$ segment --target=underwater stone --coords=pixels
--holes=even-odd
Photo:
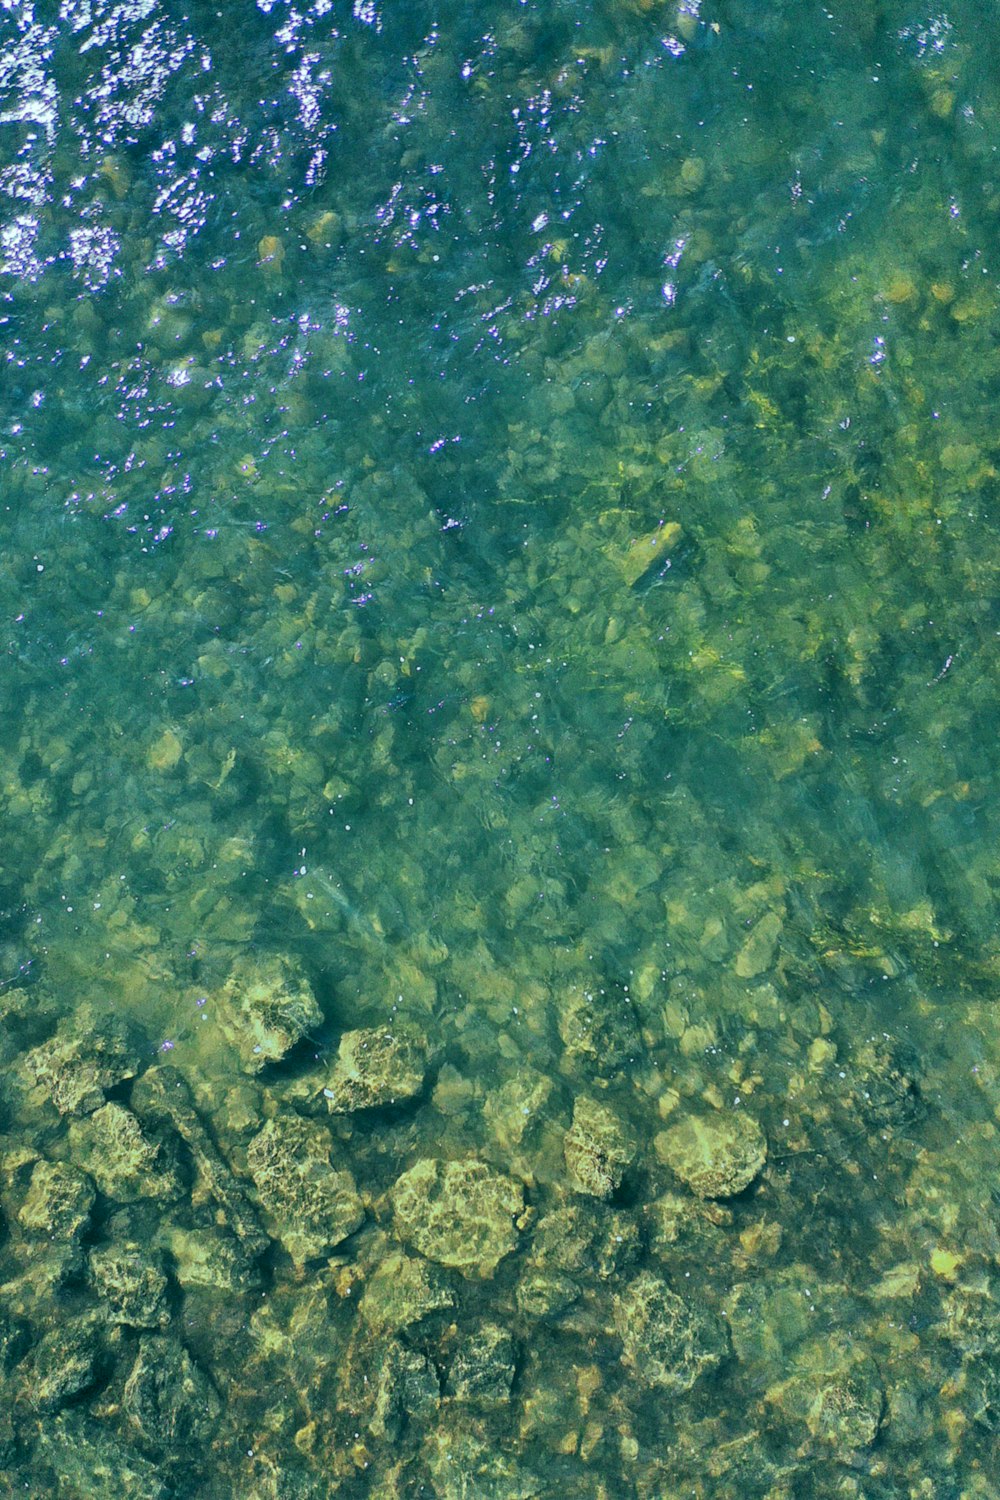
[[[87,1225],[97,1195],[89,1178],[70,1165],[60,1162],[38,1161],[33,1169],[26,1196],[18,1214],[18,1221],[30,1234],[42,1236],[51,1241],[70,1242],[77,1240]]]
[[[146,1253],[137,1246],[126,1246],[93,1251],[90,1257],[90,1278],[95,1290],[104,1302],[110,1322],[134,1328],[148,1329],[164,1327],[169,1321],[170,1313],[166,1303],[168,1279],[163,1268],[162,1255]]]
[[[603,1203],[589,1199],[583,1202],[573,1202],[544,1216],[535,1227],[529,1263],[532,1268],[595,1276],[600,1280],[607,1280],[619,1274],[635,1257],[639,1248],[639,1230],[634,1220],[624,1212],[606,1207]]]
[[[622,1360],[648,1385],[680,1393],[690,1390],[700,1376],[716,1368],[728,1352],[728,1338],[723,1324],[711,1312],[688,1303],[672,1291],[660,1278],[649,1272],[641,1272],[622,1294],[614,1299],[614,1323],[623,1346]]]
[[[182,1189],[176,1170],[158,1143],[148,1139],[138,1118],[121,1104],[111,1100],[82,1120],[74,1120],[70,1126],[70,1140],[74,1156],[91,1175],[102,1193],[119,1203],[131,1203],[143,1198],[173,1200],[181,1195]]]
[[[882,1425],[885,1411],[885,1395],[879,1371],[871,1356],[842,1337],[831,1336],[818,1339],[795,1351],[790,1377],[768,1389],[764,1398],[791,1426],[804,1426],[813,1440],[846,1461],[854,1451],[872,1446]]]
[[[336,1170],[330,1162],[331,1138],[326,1127],[288,1114],[268,1121],[248,1146],[247,1161],[263,1207],[273,1222],[274,1232],[297,1266],[326,1253],[359,1228],[364,1219],[364,1209],[350,1173]]]
[[[446,1162],[425,1157],[399,1178],[390,1193],[398,1235],[430,1259],[457,1269],[468,1279],[491,1277],[500,1261],[516,1247],[518,1236],[516,1221],[524,1210],[522,1187],[476,1160]]]
[[[51,1467],[59,1483],[59,1495],[98,1497],[102,1500],[168,1500],[175,1494],[157,1474],[155,1466],[120,1442],[113,1433],[99,1423],[75,1411],[66,1411],[46,1421],[39,1430],[40,1453],[45,1463]]]
[[[509,1154],[527,1145],[527,1137],[533,1141],[548,1118],[546,1109],[553,1090],[552,1081],[533,1068],[523,1068],[517,1074],[487,1096],[483,1109],[484,1116],[498,1145]]]
[[[375,1333],[396,1332],[413,1324],[432,1312],[452,1307],[455,1302],[454,1294],[441,1283],[440,1276],[425,1260],[413,1258],[402,1253],[395,1253],[387,1256],[378,1266],[367,1283],[359,1305],[360,1315]]]
[[[165,1066],[146,1072],[133,1094],[133,1103],[171,1121],[190,1150],[194,1162],[206,1186],[225,1216],[226,1226],[238,1238],[245,1253],[253,1259],[269,1246],[269,1238],[262,1230],[256,1212],[197,1112],[189,1086],[181,1073],[174,1067]]]
[[[187,1444],[203,1444],[212,1437],[221,1410],[220,1400],[210,1380],[192,1361],[185,1347],[177,1340],[168,1336],[147,1335],[141,1339],[136,1360],[124,1388],[123,1407],[145,1441],[156,1447],[176,1453]]]
[[[96,1379],[102,1350],[102,1320],[93,1313],[67,1320],[52,1328],[44,1335],[36,1347],[30,1360],[31,1372],[29,1396],[36,1409],[42,1412],[55,1411],[93,1384]]]
[[[268,1063],[282,1059],[307,1032],[322,1024],[322,1015],[306,976],[294,961],[282,955],[259,957],[248,956],[237,959],[218,997],[218,1016],[220,1028],[236,1049],[245,1073],[257,1073]]]
[[[425,1052],[418,1039],[401,1028],[388,1026],[347,1032],[340,1039],[337,1061],[323,1091],[330,1113],[344,1113],[367,1108],[389,1106],[415,1097],[422,1091],[426,1069]]]
[[[920,1113],[922,1105],[918,1084],[919,1062],[913,1050],[888,1036],[868,1038],[848,1059],[848,1082],[849,1102],[871,1129],[883,1129],[906,1124]]]
[[[7,1375],[23,1356],[30,1345],[30,1335],[27,1325],[23,1322],[10,1310],[0,1303],[0,1375]]]
[[[427,1423],[433,1417],[440,1402],[440,1384],[433,1367],[425,1355],[408,1348],[391,1338],[379,1350],[377,1382],[374,1406],[368,1428],[374,1436],[396,1441],[408,1420],[413,1419],[419,1423]]]
[[[427,1433],[422,1452],[433,1482],[433,1494],[453,1500],[532,1500],[557,1493],[549,1478],[542,1480],[518,1469],[517,1461],[498,1449],[497,1442],[484,1430],[473,1430],[466,1421],[458,1422],[465,1414],[457,1408],[453,1421],[438,1422]],[[603,1486],[593,1489],[588,1486],[577,1490],[579,1497],[607,1493]]]
[[[140,1061],[127,1028],[107,1017],[82,1035],[65,1040],[57,1037],[33,1050],[25,1060],[26,1067],[37,1082],[47,1087],[58,1112],[82,1115],[91,1113],[104,1103],[106,1090],[137,1074]]]
[[[519,1281],[516,1290],[516,1300],[518,1308],[525,1316],[536,1319],[557,1319],[578,1301],[582,1293],[582,1287],[574,1278],[564,1273],[538,1268],[529,1268]]]
[[[201,1229],[184,1229],[173,1227],[167,1235],[167,1244],[174,1261],[174,1275],[183,1288],[204,1287],[229,1291],[244,1291],[258,1289],[262,1283],[262,1274],[255,1260],[246,1252],[237,1238],[223,1230]]]
[[[783,918],[776,912],[767,912],[756,923],[736,957],[734,968],[737,976],[744,979],[755,978],[771,966],[783,927]]]
[[[631,588],[656,564],[664,565],[672,552],[680,543],[683,529],[676,521],[661,524],[645,536],[630,539],[626,547],[607,547],[606,554],[610,560],[619,570],[627,586]]]
[[[764,1166],[767,1150],[764,1134],[757,1122],[744,1113],[690,1116],[657,1136],[655,1143],[657,1154],[692,1191],[702,1198],[724,1198],[740,1193],[755,1179]]]
[[[602,1199],[610,1198],[620,1185],[624,1172],[633,1160],[635,1148],[628,1132],[616,1115],[605,1106],[587,1097],[579,1097],[574,1104],[573,1122],[564,1139],[564,1156],[571,1184],[576,1191]]]
[[[584,1064],[588,1073],[593,1072],[602,1077],[608,1077],[642,1054],[642,1045],[634,1009],[626,996],[603,995],[597,996],[584,987],[573,987],[562,999],[558,1009],[558,1029],[565,1048],[565,1057],[571,1071],[579,1064]]]
[[[446,1393],[456,1399],[487,1407],[501,1406],[509,1401],[515,1372],[516,1348],[511,1334],[497,1324],[486,1322],[466,1337],[452,1360],[446,1385]]]

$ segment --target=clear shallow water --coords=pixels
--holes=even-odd
[[[183,8],[145,4],[4,8],[0,57],[0,403],[4,1032],[3,1346],[11,1419],[0,1439],[13,1487],[76,1494],[657,1495],[993,1494],[997,1394],[996,651],[997,30],[989,8],[559,5]],[[520,1189],[528,1211],[496,1268],[469,1278],[405,1219],[394,1185],[427,1158],[480,1163]],[[124,1190],[87,1134],[97,1096],[70,1108],[32,1060],[47,1041],[82,1046],[109,1014],[136,1029],[139,1081],[109,1080],[109,1097],[162,1141],[155,1172]],[[259,1181],[262,1126],[316,1119],[360,1197],[360,1227],[298,1260]],[[314,1116],[345,1031],[407,1026],[426,1049],[423,1091],[393,1106]],[[768,1166],[735,1198],[702,1200],[674,1172],[663,1136],[678,1120],[743,1114],[767,1135]],[[311,986],[322,1019],[260,1073],[233,1020],[234,975],[279,956]],[[648,1276],[720,1322],[726,1336],[687,1390],[639,1349]],[[610,1111],[630,1146],[609,1200],[579,1190],[564,1144],[581,1099]],[[94,1264],[151,1245],[166,1314],[122,1316]],[[252,1270],[192,1272],[232,1228],[219,1159],[268,1234]],[[388,1323],[356,1309],[402,1251],[440,1280]],[[154,1068],[176,1065],[217,1154],[209,1160],[156,1104]],[[74,1389],[37,1396],[69,1326],[93,1357]],[[43,1163],[64,1164],[84,1210],[55,1219]],[[191,1396],[148,1410],[136,1366]],[[468,1393],[470,1348],[500,1388]],[[483,1327],[509,1330],[514,1343],[486,1361]]]

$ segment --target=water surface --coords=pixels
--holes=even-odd
[[[12,1491],[66,1495],[624,1496],[991,1495],[999,1426],[998,1177],[997,495],[999,28],[983,0],[929,12],[901,4],[583,3],[208,5],[7,2],[0,12],[0,520],[3,1130],[0,1358],[10,1414],[0,1444]],[[395,1185],[426,1159],[479,1164],[522,1194],[514,1247],[484,1275],[467,1275],[407,1229]],[[296,1258],[252,1171],[266,1121],[308,1120],[357,1188],[362,1222],[341,1241]],[[420,1040],[425,1082],[413,1098],[328,1116],[314,1113],[345,1033],[391,1025]],[[768,1165],[735,1197],[701,1198],[673,1172],[663,1137],[680,1120],[749,1115],[767,1136]],[[239,984],[278,961],[313,993],[321,1020],[260,1072],[231,1015]],[[637,1350],[649,1277],[722,1329],[719,1357],[666,1380]],[[71,1110],[36,1067],[38,1046],[85,1049],[111,1016],[128,1031],[139,1062]],[[105,1094],[160,1143],[156,1172],[123,1195],[87,1132]],[[628,1158],[607,1197],[581,1191],[565,1136],[593,1103],[619,1128]],[[164,1277],[163,1315],[122,1314],[100,1268],[121,1253]],[[246,1243],[227,1218],[219,1161],[264,1224],[266,1249],[199,1277],[191,1265]],[[389,1323],[357,1313],[365,1289],[397,1275],[402,1254],[421,1294]],[[175,1066],[214,1156],[155,1102]],[[37,1397],[69,1327],[84,1349],[77,1387]],[[55,1216],[48,1163],[80,1212]],[[162,1364],[164,1387],[201,1394],[143,1404]]]

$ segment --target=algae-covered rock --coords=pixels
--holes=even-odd
[[[576,1191],[603,1199],[609,1198],[619,1188],[624,1173],[634,1157],[635,1146],[628,1130],[611,1110],[597,1101],[584,1096],[577,1099],[574,1106],[573,1122],[564,1139],[564,1155],[571,1184]]]
[[[529,1261],[529,1266],[594,1277],[604,1282],[619,1275],[636,1256],[639,1246],[639,1227],[627,1212],[610,1208],[599,1202],[588,1200],[569,1204],[546,1215],[539,1220],[534,1232]]]
[[[153,1118],[171,1122],[188,1147],[202,1183],[222,1211],[226,1228],[237,1237],[245,1254],[254,1259],[268,1247],[269,1241],[261,1226],[255,1209],[201,1118],[195,1106],[190,1087],[181,1073],[172,1066],[162,1066],[146,1072],[133,1091],[133,1104],[140,1110],[148,1110]]]
[[[323,1092],[330,1113],[340,1114],[362,1109],[389,1106],[416,1097],[423,1088],[426,1066],[424,1049],[418,1039],[404,1028],[384,1026],[347,1032],[340,1039],[337,1059]]]
[[[532,1500],[536,1497],[556,1493],[551,1484],[524,1470],[515,1459],[500,1451],[488,1431],[472,1428],[466,1422],[447,1421],[436,1424],[426,1435],[422,1452],[434,1485],[433,1493],[449,1500]],[[601,1491],[581,1488],[578,1492],[582,1500],[585,1495],[597,1495]]]
[[[43,1236],[46,1240],[65,1243],[77,1241],[88,1224],[96,1198],[95,1189],[89,1178],[75,1168],[63,1162],[40,1161],[35,1164],[24,1200],[18,1213],[18,1221],[29,1234]]]
[[[515,1372],[516,1348],[514,1340],[509,1331],[492,1322],[486,1322],[465,1337],[460,1344],[451,1362],[445,1392],[456,1399],[485,1407],[501,1406],[509,1401]]]
[[[410,1419],[423,1426],[431,1422],[440,1403],[440,1382],[435,1370],[426,1356],[416,1350],[408,1348],[395,1339],[390,1339],[378,1346],[374,1381],[375,1397],[369,1417],[368,1426],[373,1436],[395,1442]]]
[[[107,1427],[78,1411],[65,1411],[46,1421],[39,1430],[39,1456],[51,1469],[59,1486],[58,1495],[71,1497],[98,1497],[102,1500],[168,1500],[177,1492],[160,1478],[153,1463],[131,1450]]]
[[[95,1290],[104,1302],[109,1322],[141,1329],[161,1328],[169,1322],[170,1314],[166,1299],[168,1279],[164,1269],[162,1255],[131,1245],[120,1248],[115,1246],[92,1252],[90,1258],[90,1278]]]
[[[394,1333],[406,1328],[433,1312],[452,1307],[455,1301],[454,1294],[442,1283],[440,1275],[427,1261],[396,1252],[387,1256],[380,1263],[366,1284],[359,1306],[360,1314],[374,1333]]]
[[[662,523],[645,535],[631,538],[625,547],[610,547],[606,549],[609,559],[621,574],[627,586],[631,588],[656,564],[664,566],[682,538],[682,527],[676,522]]]
[[[268,1121],[248,1146],[247,1159],[262,1205],[271,1222],[273,1231],[297,1265],[326,1253],[359,1228],[365,1216],[351,1173],[333,1168],[330,1158],[331,1138],[327,1127],[287,1114]]]
[[[642,1213],[648,1228],[649,1250],[662,1260],[676,1262],[678,1255],[691,1255],[700,1262],[722,1258],[731,1252],[733,1211],[715,1200],[698,1200],[683,1192],[668,1192],[646,1205]]]
[[[146,1133],[136,1115],[117,1101],[109,1101],[84,1119],[74,1120],[70,1127],[70,1139],[74,1157],[91,1175],[102,1193],[119,1203],[132,1203],[144,1198],[172,1201],[181,1195],[182,1189],[174,1161],[168,1151]]]
[[[30,1335],[27,1324],[20,1319],[13,1311],[0,1302],[0,1375],[8,1374],[23,1356],[30,1345]]]
[[[221,1409],[220,1400],[210,1380],[193,1362],[184,1346],[170,1336],[148,1335],[141,1339],[135,1362],[124,1387],[123,1407],[141,1437],[154,1448],[176,1454],[189,1444],[203,1444],[212,1437]]]
[[[713,1313],[686,1301],[671,1290],[665,1282],[650,1272],[641,1272],[614,1302],[614,1324],[623,1347],[622,1360],[648,1385],[679,1393],[689,1390],[700,1376],[716,1368],[728,1352],[728,1339],[724,1325]]]
[[[105,1101],[105,1091],[138,1073],[139,1059],[135,1042],[128,1028],[113,1018],[104,1018],[89,1028],[82,1028],[69,1038],[56,1037],[36,1048],[24,1060],[30,1076],[47,1088],[57,1109],[63,1114],[86,1115],[99,1108]]]
[[[483,1108],[483,1114],[497,1143],[504,1152],[511,1154],[531,1144],[548,1118],[547,1106],[553,1091],[553,1082],[533,1068],[524,1068],[487,1096]]]
[[[390,1193],[398,1236],[431,1260],[456,1269],[469,1279],[491,1276],[502,1259],[515,1249],[518,1239],[517,1221],[525,1209],[521,1186],[477,1160],[443,1162],[425,1157],[400,1177]]]
[[[257,1073],[268,1063],[282,1059],[307,1032],[322,1024],[322,1015],[306,976],[292,959],[283,955],[247,955],[236,960],[217,999],[219,1026],[238,1052],[244,1072]]]
[[[565,1061],[570,1072],[578,1070],[608,1078],[643,1055],[637,1018],[630,998],[626,995],[595,993],[584,986],[574,986],[561,998],[558,1010],[558,1027],[565,1051]]]
[[[766,1138],[755,1120],[743,1113],[717,1114],[689,1116],[656,1137],[655,1146],[658,1155],[691,1190],[702,1198],[722,1198],[732,1196],[744,1190],[762,1170],[766,1159]]]
[[[744,979],[757,977],[771,966],[783,927],[783,918],[779,913],[772,911],[764,914],[751,930],[736,958],[734,967],[737,975]]]
[[[871,1129],[886,1129],[906,1124],[920,1114],[922,1103],[919,1088],[919,1061],[912,1049],[883,1034],[866,1040],[847,1057],[847,1101]]]
[[[815,1340],[795,1351],[790,1376],[768,1389],[765,1400],[793,1428],[804,1429],[817,1445],[846,1461],[852,1453],[870,1447],[879,1433],[885,1414],[885,1395],[878,1368],[869,1354],[842,1336],[836,1334]]]
[[[964,1365],[963,1396],[963,1406],[977,1426],[994,1435],[1000,1430],[1000,1370],[995,1357],[978,1357],[967,1360]]]
[[[816,1277],[805,1279],[794,1266],[770,1277],[765,1281],[741,1281],[731,1290],[726,1300],[726,1319],[736,1358],[743,1365],[753,1365],[777,1371],[786,1370],[793,1349],[813,1332],[816,1321],[816,1301],[810,1293]]]
[[[47,1413],[57,1410],[92,1385],[98,1377],[103,1349],[102,1338],[102,1320],[93,1313],[65,1320],[46,1332],[35,1348],[29,1361],[30,1371],[28,1390],[30,1400],[37,1410]]]
[[[238,1238],[224,1230],[203,1227],[191,1229],[172,1227],[165,1239],[173,1259],[175,1279],[184,1288],[198,1287],[229,1291],[247,1291],[257,1289],[262,1283],[262,1275],[256,1260],[246,1251]]]
[[[528,1261],[521,1274],[515,1293],[518,1307],[526,1316],[556,1320],[577,1303],[589,1285],[616,1277],[634,1260],[639,1248],[638,1227],[628,1214],[607,1207],[596,1199],[589,1198],[551,1212],[540,1219],[535,1228]]]
[[[518,1282],[515,1295],[518,1308],[526,1316],[532,1319],[557,1320],[580,1300],[583,1288],[579,1280],[568,1274],[538,1266],[529,1266]]]

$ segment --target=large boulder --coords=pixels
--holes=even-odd
[[[384,1026],[346,1032],[340,1039],[337,1059],[322,1093],[331,1113],[341,1114],[363,1109],[391,1106],[416,1097],[423,1089],[426,1067],[425,1051],[418,1039],[403,1028]]]
[[[635,1147],[628,1130],[608,1107],[586,1096],[581,1096],[575,1101],[572,1124],[564,1138],[564,1156],[571,1185],[578,1192],[603,1199],[610,1198],[620,1185],[624,1174],[635,1154]]]
[[[723,1323],[709,1310],[688,1302],[672,1291],[664,1281],[650,1272],[641,1272],[614,1302],[614,1323],[623,1348],[622,1359],[644,1384],[677,1393],[687,1392],[702,1375],[716,1368],[728,1353],[728,1337]]]
[[[236,960],[222,989],[217,996],[217,1015],[220,1028],[238,1053],[243,1071],[256,1074],[269,1063],[281,1060],[307,1033],[322,1025],[322,1015],[308,980],[300,968],[292,959],[280,954],[243,956]]]
[[[248,1146],[247,1162],[274,1237],[280,1240],[297,1266],[325,1254],[359,1228],[364,1219],[364,1209],[349,1171],[335,1169],[331,1162],[331,1137],[326,1126],[290,1114],[269,1120]]]
[[[764,1167],[767,1153],[766,1139],[760,1126],[753,1118],[743,1113],[715,1113],[689,1116],[656,1137],[656,1153],[697,1196],[708,1199],[734,1196],[750,1185]]]
[[[456,1269],[469,1280],[492,1276],[501,1260],[515,1249],[518,1241],[518,1221],[524,1210],[523,1191],[518,1184],[477,1160],[444,1162],[425,1157],[400,1177],[390,1193],[398,1236],[431,1260]]]

